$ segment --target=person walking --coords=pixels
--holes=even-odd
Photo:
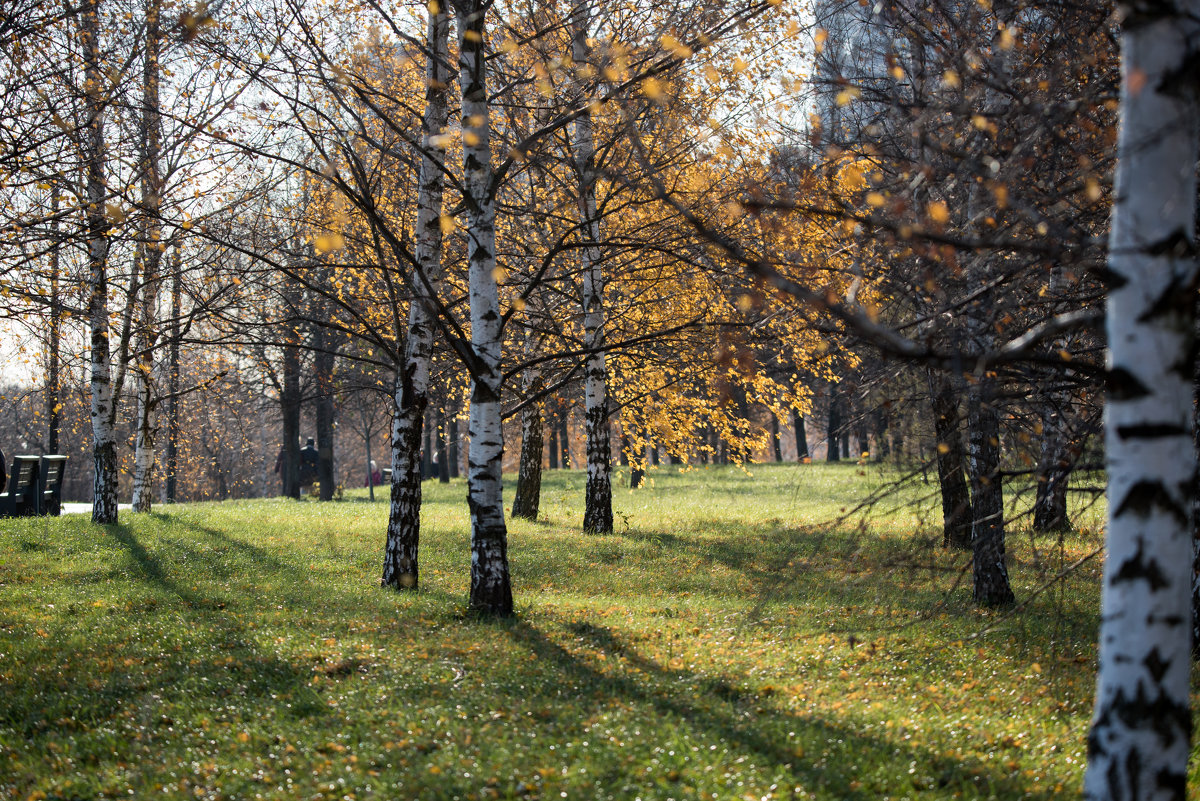
[[[300,452],[299,482],[302,495],[310,492],[313,485],[317,478],[318,468],[318,451],[315,446],[315,440],[309,437]]]

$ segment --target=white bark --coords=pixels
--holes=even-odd
[[[1192,291],[1197,271],[1193,243],[1198,114],[1193,90],[1200,29],[1200,1],[1168,0],[1154,3],[1123,4],[1121,121],[1109,265],[1113,275],[1108,303],[1109,371],[1106,422],[1108,509],[1098,681],[1084,796],[1091,799],[1184,799],[1191,724],[1189,705],[1189,630],[1192,551],[1190,494],[1196,458],[1191,435],[1191,378],[1189,357],[1193,334]]]
[[[142,117],[144,144],[142,172],[142,203],[146,220],[144,231],[145,240],[142,245],[143,277],[142,302],[136,380],[138,408],[133,482],[132,509],[136,512],[150,512],[152,503],[153,473],[155,465],[154,407],[153,390],[155,381],[154,350],[157,346],[156,309],[160,279],[161,252],[159,246],[161,231],[159,220],[162,188],[159,170],[159,159],[161,147],[159,85],[160,22],[160,0],[147,2]]]
[[[585,411],[587,482],[583,529],[588,532],[609,534],[613,528],[610,435],[608,421],[607,374],[605,344],[604,282],[599,250],[600,230],[596,199],[596,176],[593,126],[590,113],[586,110],[574,123],[573,145],[579,182],[580,231],[585,243],[580,249],[583,282],[582,293],[585,355]],[[577,5],[572,23],[572,56],[577,69],[588,62],[590,51],[587,43],[591,18],[591,4],[585,0]]]
[[[115,402],[110,364],[107,261],[109,252],[109,225],[107,217],[106,153],[104,137],[104,114],[108,99],[103,91],[108,82],[104,76],[100,48],[100,0],[89,0],[82,9],[80,31],[87,89],[87,116],[84,141],[87,199],[88,272],[87,276],[88,312],[90,335],[90,378],[94,471],[93,522],[114,525],[118,519],[117,493],[118,485],[115,432]]]
[[[478,0],[464,0],[457,5],[459,31],[465,197],[468,221],[468,274],[473,362],[473,379],[469,419],[468,496],[472,525],[472,563],[470,609],[484,614],[510,615],[513,607],[507,555],[507,539],[502,497],[501,469],[504,443],[501,422],[501,318],[496,270],[495,219],[489,127],[490,111],[486,89],[485,14],[491,3]]]
[[[442,270],[443,237],[441,227],[445,149],[442,138],[448,122],[447,96],[449,77],[447,64],[449,16],[435,3],[430,8],[427,30],[426,105],[423,122],[422,159],[419,176],[416,256],[420,270],[414,282],[415,291],[409,311],[404,362],[397,372],[394,388],[391,501],[382,584],[398,588],[416,588],[418,581],[418,555],[421,505],[420,446],[425,409],[428,402],[430,367],[433,339],[433,307]]]

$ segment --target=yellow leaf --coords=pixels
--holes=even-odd
[[[945,224],[949,219],[949,209],[945,202],[940,201],[936,201],[929,204],[927,208],[927,212],[931,220],[940,224]]]
[[[1002,210],[1006,208],[1008,204],[1008,190],[1006,185],[1002,184],[997,184],[992,190],[996,201],[997,207]]]
[[[663,48],[679,58],[686,58],[692,55],[692,50],[677,39],[669,34],[664,34],[660,39]]]
[[[480,136],[474,132],[469,130],[464,130],[462,135],[463,141],[466,146],[471,147],[479,145],[482,141]]]
[[[957,88],[961,85],[961,81],[957,72],[951,69],[949,69],[944,72],[942,79],[943,83],[949,88]]]
[[[467,30],[463,32],[462,37],[465,41],[472,42],[478,42],[482,41],[481,35],[478,31],[472,30]]]
[[[734,60],[732,67],[735,73],[739,73],[744,72],[748,67],[748,65],[742,58],[738,57]]]
[[[439,225],[442,235],[448,235],[454,232],[456,228],[456,221],[454,217],[447,215],[441,215],[439,218]]]
[[[498,266],[492,270],[492,278],[498,283],[502,283],[506,277],[506,270],[502,267]]]
[[[332,252],[341,249],[345,244],[344,237],[339,233],[328,233],[317,236],[314,245],[316,251],[320,254]]]
[[[884,195],[879,192],[871,192],[867,194],[866,199],[867,204],[872,207],[879,207],[884,205],[886,201]]]
[[[662,97],[662,83],[655,78],[651,77],[644,80],[642,84],[642,91],[645,96],[653,100]]]
[[[861,90],[856,87],[847,87],[837,94],[836,101],[838,106],[846,106],[861,95]]]

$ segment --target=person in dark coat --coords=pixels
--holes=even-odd
[[[302,494],[311,491],[312,484],[317,480],[318,466],[318,452],[313,438],[308,438],[305,445],[300,452],[299,482]]]
[[[0,451],[0,492],[6,491],[7,487],[6,460],[1,449]]]

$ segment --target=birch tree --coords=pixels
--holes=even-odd
[[[141,316],[136,369],[137,413],[132,508],[136,512],[150,512],[155,450],[153,419],[154,405],[154,353],[157,343],[155,319],[162,252],[160,248],[162,188],[159,164],[161,136],[159,85],[159,61],[161,45],[161,3],[157,0],[148,0],[146,7],[144,40],[145,44],[142,90],[142,132],[141,204],[145,220],[139,251],[142,268]]]
[[[426,101],[422,129],[416,228],[418,275],[413,283],[415,291],[409,310],[404,363],[395,373],[391,460],[392,464],[391,499],[382,584],[398,588],[416,588],[418,579],[421,484],[420,446],[425,410],[428,403],[436,301],[442,264],[442,207],[449,82],[448,49],[449,17],[437,2],[429,4],[426,49]]]
[[[1089,762],[1085,778],[1085,797],[1092,799],[1181,799],[1185,798],[1191,724],[1189,693],[1192,538],[1190,497],[1197,460],[1191,436],[1192,388],[1190,361],[1195,313],[1192,290],[1198,277],[1194,244],[1198,115],[1194,66],[1200,56],[1200,1],[1166,0],[1155,3],[1121,3],[1122,89],[1115,200],[1110,237],[1110,292],[1106,307],[1109,347],[1106,419],[1108,513],[1096,703],[1088,742]]]
[[[94,472],[93,523],[114,524],[118,521],[118,470],[115,430],[116,398],[113,389],[110,360],[108,288],[109,223],[106,204],[109,194],[106,177],[105,116],[108,103],[100,38],[101,34],[100,0],[90,0],[81,7],[80,36],[84,61],[86,126],[84,140],[88,266],[87,281],[90,342],[90,377]]]
[[[473,373],[469,418],[468,499],[472,526],[470,608],[478,613],[510,616],[513,605],[507,553],[507,532],[503,509],[501,471],[504,445],[501,412],[501,330],[495,242],[495,205],[490,138],[490,110],[486,84],[487,66],[485,55],[486,10],[492,5],[485,0],[459,0],[455,5],[458,23],[462,129],[464,200],[467,211],[468,265]]]
[[[573,142],[575,164],[579,181],[579,204],[581,233],[584,241],[580,250],[581,260],[585,359],[585,413],[587,478],[583,527],[586,533],[610,533],[613,528],[610,442],[605,342],[604,283],[598,245],[600,241],[600,222],[597,214],[595,148],[590,109],[585,108],[574,121]],[[576,6],[572,21],[572,56],[577,70],[588,65],[590,53],[588,41],[591,18],[591,3],[583,0]]]

